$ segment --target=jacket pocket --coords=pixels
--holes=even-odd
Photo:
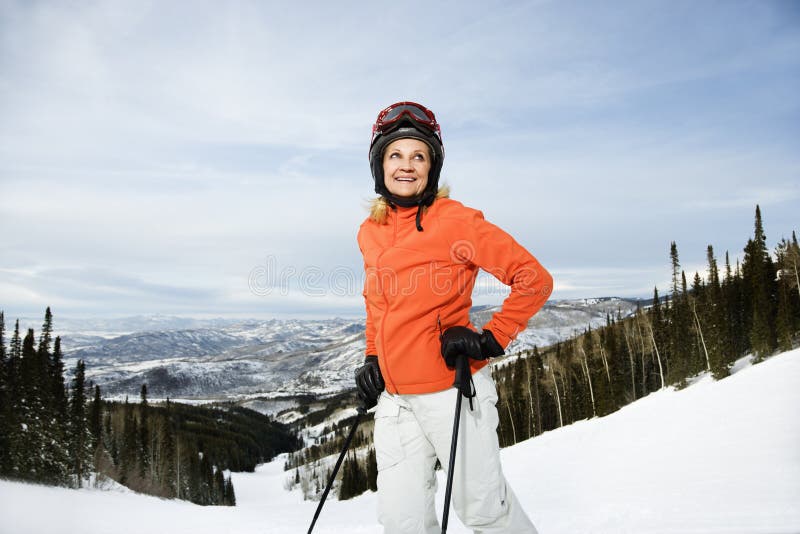
[[[379,399],[374,418],[374,441],[377,465],[379,471],[389,468],[401,462],[405,457],[399,427],[400,406],[395,403],[384,393]]]

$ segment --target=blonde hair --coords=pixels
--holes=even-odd
[[[388,215],[389,205],[387,201],[383,196],[379,196],[371,201],[368,207],[370,213],[369,218],[374,221],[380,224],[388,224]],[[444,184],[437,190],[436,199],[445,198],[449,198],[450,188],[448,185]],[[427,207],[425,207],[423,213],[427,211]]]

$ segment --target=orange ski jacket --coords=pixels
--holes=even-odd
[[[447,389],[453,385],[455,372],[447,367],[440,353],[440,333],[449,327],[460,325],[474,329],[469,317],[472,291],[480,267],[511,288],[501,308],[483,327],[492,331],[496,340],[504,349],[526,326],[528,321],[545,303],[552,291],[552,277],[532,255],[501,229],[485,220],[482,213],[449,198],[438,198],[423,215],[424,232],[417,231],[415,223],[417,207],[389,209],[386,225],[369,218],[363,222],[358,233],[358,243],[364,259],[365,281],[363,293],[366,307],[366,355],[377,355],[387,392],[406,394],[430,393]],[[485,360],[469,360],[473,373],[487,364]]]

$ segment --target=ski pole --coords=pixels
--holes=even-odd
[[[311,534],[326,499],[349,447],[356,430],[360,423],[362,417],[367,411],[365,406],[359,406],[357,409],[357,415],[355,420],[345,441],[345,443],[340,455],[335,465],[333,472],[323,493],[310,526],[308,530],[308,534]]]
[[[454,385],[458,391],[455,412],[448,470],[442,524],[442,534],[446,533],[448,524],[449,512],[457,446],[457,441],[459,428],[462,396],[464,389],[470,373],[467,356],[462,354],[458,356],[456,363],[456,375]]]

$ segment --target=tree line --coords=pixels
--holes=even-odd
[[[168,498],[179,498],[203,505],[235,505],[235,492],[230,478],[224,471],[253,471],[257,464],[271,460],[279,453],[299,448],[298,438],[285,426],[257,412],[230,404],[207,407],[172,403],[152,404],[147,400],[147,386],[142,384],[139,403],[104,401],[99,386],[86,383],[86,367],[81,359],[76,364],[69,387],[65,384],[61,337],[52,338],[53,318],[48,306],[37,346],[33,328],[21,339],[18,319],[8,348],[6,348],[4,314],[0,311],[0,477],[70,487],[85,486],[92,477],[109,478],[136,491]]]
[[[707,371],[717,380],[728,376],[733,362],[750,353],[755,364],[778,351],[789,350],[798,345],[800,330],[800,249],[795,232],[790,240],[782,238],[771,254],[768,248],[759,206],[755,213],[754,235],[745,243],[743,262],[732,265],[728,251],[721,269],[711,244],[706,249],[706,275],[695,272],[690,283],[681,267],[676,242],[670,243],[671,283],[668,294],[662,297],[655,287],[652,303],[627,317],[609,315],[601,328],[590,328],[568,340],[542,350],[535,348],[492,368],[499,393],[500,427],[498,431],[502,446],[507,446],[581,419],[605,415],[666,386],[685,387],[690,379]]]

